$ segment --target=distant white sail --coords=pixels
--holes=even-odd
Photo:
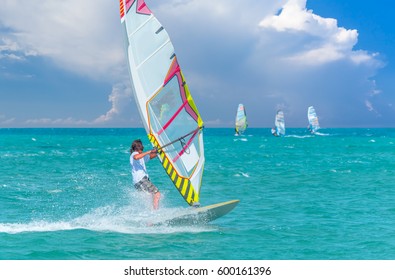
[[[315,110],[313,106],[309,106],[311,107],[308,107],[308,118],[309,124],[308,128],[312,134],[313,133],[314,133],[320,128],[318,118]]]
[[[198,202],[205,159],[204,155],[203,134],[203,122],[190,93],[175,54],[174,49],[167,32],[148,7],[144,0],[120,0],[120,7],[121,21],[126,39],[127,60],[137,105],[149,139],[154,147],[158,148],[161,163],[174,185],[188,204],[193,205]]]
[[[236,134],[240,135],[244,133],[248,126],[246,112],[245,108],[243,104],[239,104],[237,110],[235,122],[235,126]]]
[[[285,125],[284,114],[282,110],[278,110],[275,117],[275,131],[278,137],[279,136],[284,136],[285,134]]]

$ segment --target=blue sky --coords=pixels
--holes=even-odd
[[[151,9],[167,30],[174,44],[179,61],[193,96],[207,127],[233,127],[238,103],[245,104],[250,127],[272,127],[276,109],[284,109],[287,127],[307,127],[307,106],[314,105],[322,127],[395,127],[395,90],[393,81],[395,76],[395,37],[392,16],[393,3],[389,1],[325,0],[315,1],[295,0],[218,0],[214,2],[210,0],[145,0]],[[0,127],[138,127],[142,126],[132,94],[125,59],[124,40],[120,23],[118,1],[98,0],[94,2],[75,0],[60,1],[42,0],[26,1],[5,1],[0,10]]]

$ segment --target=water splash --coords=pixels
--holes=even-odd
[[[128,234],[162,234],[186,232],[194,232],[192,233],[211,231],[216,231],[215,227],[211,225],[175,226],[170,226],[165,224],[158,226],[152,226],[152,224],[157,224],[158,222],[165,221],[180,214],[185,208],[180,207],[174,208],[162,208],[158,210],[152,210],[150,198],[142,193],[131,193],[132,200],[132,204],[123,206],[109,205],[97,208],[81,216],[67,220],[50,221],[42,220],[35,220],[25,223],[0,223],[0,233],[16,234],[24,232],[45,232],[58,231],[77,230],[81,229],[93,231],[106,232],[114,232]]]

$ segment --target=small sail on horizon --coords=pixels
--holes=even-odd
[[[319,128],[320,128],[318,118],[315,110],[313,106],[309,106],[311,107],[308,107],[308,119],[309,123],[308,127],[309,131],[313,134],[316,133]]]
[[[130,77],[132,82],[134,95],[139,112],[149,139],[153,146],[158,149],[158,157],[162,165],[172,182],[186,202],[190,205],[199,204],[199,196],[205,160],[203,140],[203,122],[190,93],[168,34],[164,28],[147,6],[144,0],[120,0],[120,10],[121,22],[126,38],[126,51]]]
[[[285,123],[284,114],[282,110],[278,110],[276,113],[275,120],[275,127],[276,128],[272,129],[272,134],[275,136],[284,136],[285,134]]]
[[[241,135],[244,133],[248,126],[246,112],[245,108],[243,104],[239,104],[237,110],[235,121],[235,129],[236,135]]]

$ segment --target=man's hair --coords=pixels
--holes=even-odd
[[[131,148],[130,153],[131,153],[138,150],[143,150],[143,145],[141,140],[139,139],[135,140],[134,140],[131,146]]]

